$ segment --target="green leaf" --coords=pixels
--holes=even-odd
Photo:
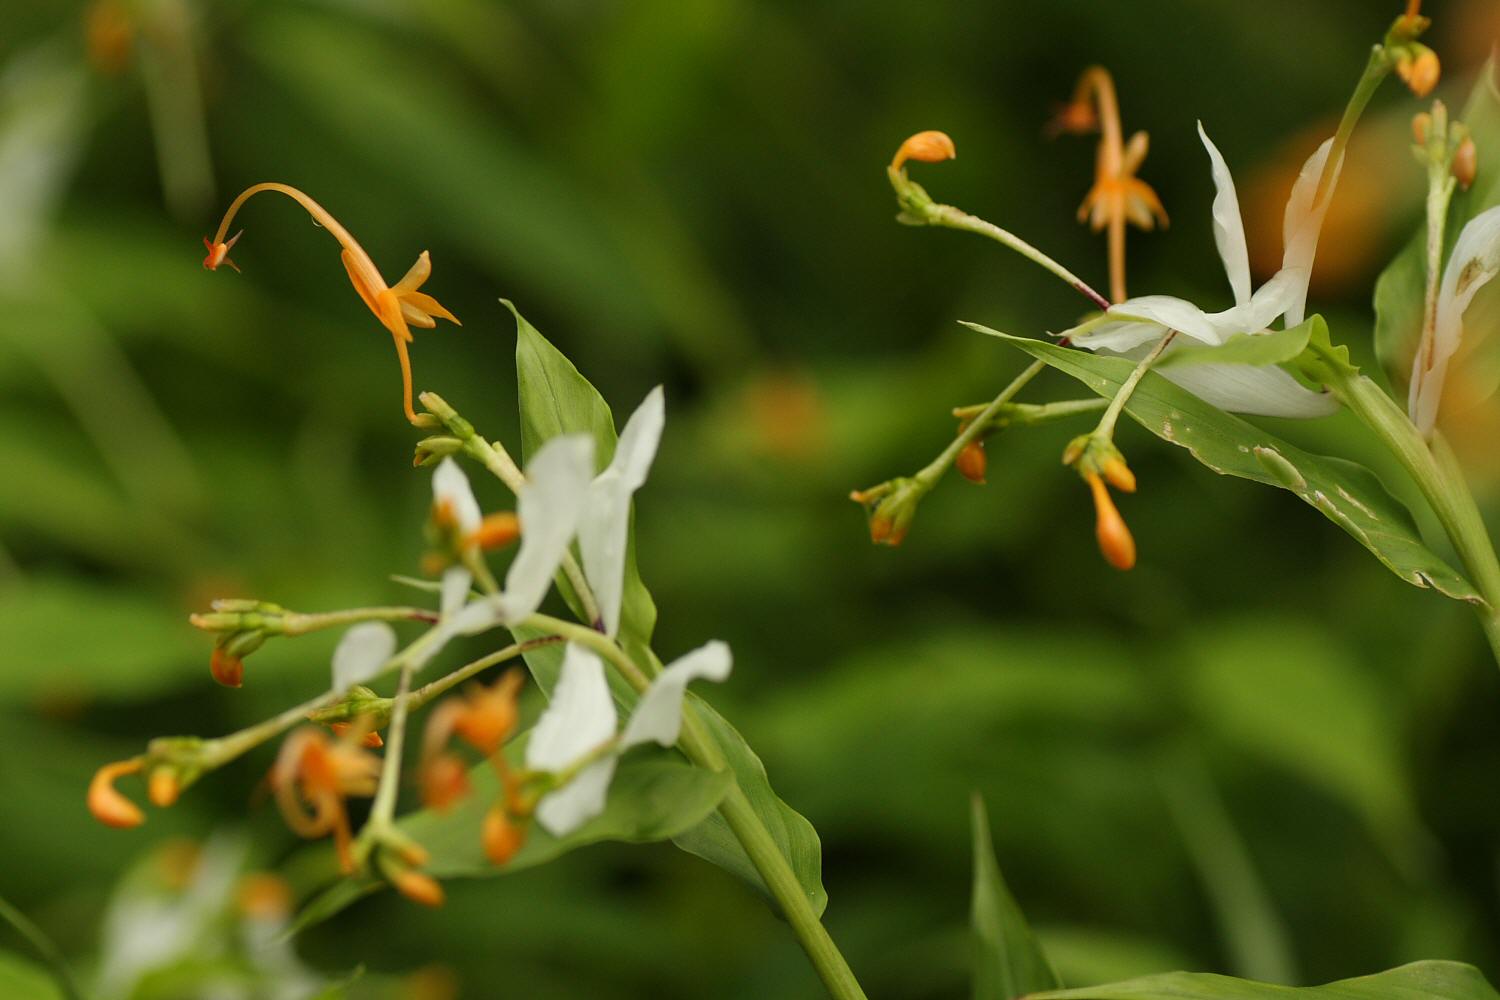
[[[1381,274],[1375,289],[1375,346],[1377,355],[1393,386],[1404,392],[1409,381],[1415,347],[1420,336],[1425,299],[1426,223],[1423,217],[1411,239]],[[1456,191],[1450,205],[1445,231],[1445,260],[1466,221],[1488,208],[1500,203],[1500,164],[1495,153],[1500,150],[1500,65],[1493,56],[1483,70],[1462,112],[1456,117],[1468,127],[1479,152],[1477,177],[1469,192]],[[1488,336],[1483,344],[1464,344],[1465,351],[1481,349],[1489,393],[1500,378],[1500,337]],[[1487,328],[1477,311],[1485,310],[1490,317],[1500,317],[1500,289],[1489,289],[1479,294],[1468,312],[1470,330]]]
[[[737,782],[783,855],[788,861],[814,911],[821,915],[827,904],[827,894],[821,880],[821,843],[816,831],[810,822],[780,799],[770,785],[763,763],[733,726],[705,701],[690,692],[689,698],[709,732],[722,751]],[[770,892],[721,814],[714,813],[693,829],[673,838],[677,846],[734,874],[771,900]]]
[[[977,948],[973,995],[976,1000],[1007,1000],[1041,990],[1058,989],[1062,984],[1003,879],[996,859],[983,799],[976,792],[971,799],[973,852],[972,922]]]
[[[606,465],[615,449],[616,432],[608,403],[568,359],[507,302],[517,319],[517,367],[524,453],[529,456],[548,439],[562,433],[589,433],[597,441],[597,465]],[[740,787],[790,863],[813,907],[821,914],[827,899],[821,880],[821,845],[811,824],[777,796],[770,785],[764,766],[739,733],[704,701],[689,694],[729,764]],[[678,846],[730,871],[770,897],[755,868],[721,816],[714,814],[694,829],[674,839]],[[656,617],[656,608],[636,569],[633,528],[628,551],[620,643],[639,662],[659,665],[649,646]],[[528,652],[527,664],[545,691],[555,682],[562,652],[554,646]],[[611,673],[611,683],[623,705],[634,704],[634,694]],[[560,587],[576,614],[581,608],[560,576]],[[518,630],[517,638],[530,637]]]
[[[1492,1000],[1498,995],[1477,969],[1467,965],[1443,960],[1414,963],[1374,975],[1344,980],[1322,986],[1297,988],[1253,982],[1219,975],[1178,972],[1140,978],[1107,985],[1034,994],[1033,1000],[1209,1000]]]
[[[1470,582],[1424,545],[1408,511],[1388,493],[1374,473],[1353,462],[1309,453],[1239,418],[1215,408],[1154,372],[1146,373],[1124,409],[1138,423],[1162,439],[1187,449],[1198,461],[1214,471],[1289,490],[1343,528],[1400,578],[1418,587],[1429,587],[1455,599],[1478,603],[1482,600]],[[1007,342],[1083,383],[1100,396],[1112,398],[1135,368],[1133,361],[1095,355],[1032,339],[1015,337],[969,322],[968,327]]]
[[[0,995],[10,1000],[63,1000],[63,995],[50,972],[41,966],[9,951],[0,951]]]
[[[1236,334],[1220,345],[1188,343],[1164,354],[1154,366],[1159,369],[1204,364],[1275,365],[1291,361],[1303,352],[1315,330],[1320,329],[1326,334],[1326,325],[1321,316],[1314,315],[1295,327],[1287,329],[1253,334],[1247,333]]]

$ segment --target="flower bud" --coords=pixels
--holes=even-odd
[[[1105,480],[1113,487],[1127,493],[1134,493],[1136,489],[1136,479],[1133,472],[1127,466],[1122,456],[1117,453],[1105,460],[1100,470]]]
[[[421,787],[424,806],[440,811],[446,811],[468,794],[470,790],[467,769],[462,758],[451,752],[436,753],[421,765]]]
[[[240,688],[243,682],[244,668],[242,659],[231,655],[223,645],[216,645],[211,653],[210,668],[213,678],[221,685],[232,688]]]
[[[956,158],[956,151],[952,138],[940,131],[930,130],[917,133],[906,139],[896,153],[891,163],[891,170],[899,170],[907,160],[929,163],[934,163]]]
[[[422,905],[434,908],[442,906],[445,901],[445,894],[439,882],[426,874],[410,869],[403,868],[394,872],[391,877],[392,885],[407,899]]]
[[[964,478],[976,484],[984,485],[987,468],[987,458],[983,440],[977,438],[972,440],[961,449],[955,463],[957,469]]]
[[[1133,568],[1136,560],[1136,547],[1133,537],[1114,504],[1102,479],[1096,474],[1090,474],[1087,479],[1096,508],[1096,538],[1101,553],[1109,564],[1115,568],[1124,571]]]
[[[501,866],[509,862],[523,846],[526,838],[526,830],[524,826],[515,823],[507,816],[503,806],[496,804],[486,813],[482,830],[482,842],[486,856],[494,865]]]
[[[866,507],[872,543],[895,547],[902,544],[919,503],[929,488],[914,478],[902,477],[864,491],[853,491],[850,498]]]
[[[178,775],[172,767],[160,766],[153,769],[148,776],[148,797],[152,804],[160,808],[167,808],[176,803],[181,791],[181,783]]]
[[[143,761],[137,758],[108,764],[100,768],[91,780],[86,797],[87,808],[96,819],[108,826],[121,829],[135,827],[144,822],[144,815],[140,809],[114,787],[115,780],[124,775],[137,773],[143,768]]]
[[[1420,112],[1413,116],[1411,124],[1413,138],[1416,144],[1423,147],[1427,145],[1432,123],[1432,116],[1427,112]]]
[[[435,464],[443,458],[456,454],[462,449],[463,443],[456,437],[439,435],[441,436],[430,436],[419,441],[416,445],[413,460],[413,467],[421,467]]]
[[[1477,172],[1477,150],[1472,137],[1466,137],[1455,152],[1452,163],[1452,174],[1461,188],[1466,191],[1473,185]]]
[[[1408,86],[1414,95],[1420,98],[1424,98],[1429,95],[1439,82],[1441,74],[1440,62],[1435,52],[1430,48],[1419,43],[1412,43],[1403,50],[1396,60],[1395,68],[1398,75]]]
[[[517,515],[511,512],[497,512],[485,516],[473,537],[474,542],[483,550],[493,550],[503,548],[515,542],[521,535],[521,526]]]

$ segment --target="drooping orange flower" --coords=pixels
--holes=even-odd
[[[433,298],[419,290],[431,274],[429,253],[423,250],[415,263],[395,286],[388,285],[373,261],[351,234],[318,203],[301,191],[285,184],[266,182],[247,188],[230,205],[214,237],[204,241],[208,251],[203,263],[206,269],[215,270],[224,263],[238,271],[238,266],[227,256],[241,234],[225,240],[229,226],[240,207],[255,194],[267,191],[280,193],[298,202],[342,247],[341,258],[352,284],[363,302],[393,336],[402,371],[404,409],[409,421],[418,421],[413,406],[412,377],[407,345],[413,338],[409,327],[434,328],[437,317],[461,325],[456,317]]]
[[[305,727],[293,732],[284,742],[269,778],[278,804],[289,826],[302,837],[317,838],[332,833],[342,868],[347,874],[355,871],[350,847],[352,838],[344,800],[351,796],[370,797],[376,793],[381,766],[381,760],[361,747],[365,732],[357,726],[335,741],[317,728]]]
[[[1149,137],[1144,131],[1136,132],[1127,143],[1123,142],[1117,98],[1112,78],[1104,67],[1092,66],[1082,74],[1071,100],[1061,108],[1048,129],[1053,134],[1088,134],[1099,130],[1101,137],[1097,148],[1095,182],[1079,208],[1079,221],[1088,222],[1096,233],[1108,227],[1111,298],[1116,303],[1125,301],[1125,228],[1127,221],[1148,232],[1159,222],[1164,228],[1170,221],[1154,189],[1136,176],[1149,148]]]
[[[140,757],[105,765],[97,771],[90,783],[86,798],[88,809],[95,818],[106,825],[120,829],[135,827],[143,823],[145,818],[142,810],[114,787],[114,782],[122,776],[138,773],[144,769],[144,762]]]

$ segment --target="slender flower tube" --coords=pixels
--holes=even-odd
[[[238,266],[227,256],[242,234],[224,240],[231,222],[242,205],[256,194],[267,191],[280,193],[294,200],[309,212],[316,223],[326,229],[342,247],[341,258],[352,284],[363,302],[393,336],[402,371],[404,411],[412,423],[419,422],[412,403],[412,377],[407,345],[413,338],[409,327],[434,328],[436,317],[461,325],[458,319],[432,297],[419,291],[431,273],[429,253],[423,250],[416,262],[394,286],[388,285],[368,254],[347,230],[322,206],[300,190],[282,183],[264,182],[246,189],[230,204],[213,239],[204,238],[208,253],[203,262],[206,269],[213,270],[224,264],[238,271]]]

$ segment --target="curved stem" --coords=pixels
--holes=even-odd
[[[236,213],[252,196],[264,192],[275,192],[290,198],[306,209],[316,222],[328,231],[353,258],[355,265],[373,293],[388,287],[371,259],[354,237],[320,204],[297,188],[277,182],[262,182],[247,188],[235,198],[226,211],[216,232],[213,242],[222,243]]]
[[[1123,383],[1109,404],[1094,433],[1107,441],[1111,439],[1120,414],[1141,380],[1176,335],[1177,331],[1169,329],[1147,356],[1142,359]]]
[[[945,473],[965,447],[988,427],[995,415],[1027,384],[1046,367],[1043,361],[1035,361],[1025,369],[1010,383],[982,410],[971,421],[937,457],[913,477],[928,487]]]
[[[1101,66],[1090,66],[1081,76],[1075,89],[1074,104],[1083,104],[1091,93],[1095,98],[1101,137],[1098,153],[1099,176],[1114,177],[1120,173],[1123,160],[1123,146],[1117,95],[1111,75]]]

